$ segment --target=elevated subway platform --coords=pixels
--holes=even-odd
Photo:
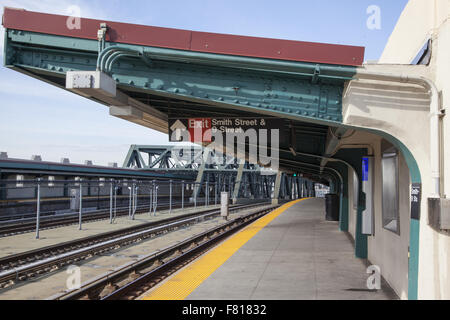
[[[289,203],[278,209],[246,228],[167,280],[142,297],[149,300],[179,299],[196,300],[242,300],[253,299],[294,300],[327,299],[369,300],[398,299],[395,294],[384,281],[380,291],[368,291],[366,283],[369,276],[366,272],[366,261],[355,258],[353,245],[345,233],[339,232],[337,223],[325,221],[324,204],[323,199],[307,199],[302,201]]]

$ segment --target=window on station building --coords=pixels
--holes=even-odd
[[[430,63],[432,50],[432,43],[431,39],[428,39],[418,53],[411,63],[413,65],[427,65]]]
[[[19,188],[23,188],[24,186],[24,175],[17,175],[16,178],[16,187]]]
[[[382,213],[383,227],[395,233],[400,234],[399,204],[399,191],[398,152],[393,146],[384,150],[382,154]]]
[[[48,179],[48,185],[49,187],[53,187],[55,186],[55,182],[53,181],[55,181],[55,177],[53,176],[49,176]]]

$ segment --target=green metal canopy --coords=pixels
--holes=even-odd
[[[327,147],[333,138],[329,131],[342,125],[342,95],[345,82],[352,78],[363,59],[364,48],[293,41],[201,33],[183,30],[167,29],[85,19],[81,19],[81,30],[68,30],[65,24],[67,17],[37,13],[6,8],[2,22],[6,30],[4,60],[5,66],[65,89],[67,71],[100,71],[113,79],[120,99],[107,96],[88,95],[72,90],[106,106],[114,106],[118,101],[134,107],[128,114],[110,112],[114,115],[163,132],[167,132],[167,118],[172,117],[271,117],[284,119],[284,125],[280,128],[282,137],[288,137],[280,142],[280,166],[287,171],[306,175],[315,180],[328,184],[331,176],[338,185],[338,177],[331,170],[324,175],[322,157],[327,155]]]

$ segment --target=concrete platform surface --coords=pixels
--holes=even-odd
[[[308,199],[293,205],[270,222],[252,237],[187,296],[187,300],[273,300],[305,300],[318,299],[323,300],[398,299],[394,292],[384,283],[380,291],[368,291],[366,283],[369,276],[366,272],[367,267],[365,261],[355,258],[353,245],[347,235],[338,229],[338,223],[325,221],[324,199]]]

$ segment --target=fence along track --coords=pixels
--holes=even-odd
[[[212,209],[203,211],[143,224],[123,229],[55,245],[1,258],[0,263],[4,271],[0,272],[0,288],[10,287],[16,283],[22,281],[60,269],[62,266],[82,260],[88,259],[96,255],[138,242],[148,238],[157,236],[183,227],[187,225],[193,224],[212,218],[220,213],[220,209]],[[253,204],[251,205],[240,205],[231,207],[232,211],[247,209],[262,205],[260,204]]]
[[[80,223],[78,213],[75,213],[70,216],[63,217],[51,216],[47,216],[41,217],[40,230],[52,229]],[[4,226],[0,226],[0,238],[30,232],[35,232],[36,226],[35,217],[32,222],[21,222]],[[88,213],[84,213],[83,218],[83,222],[92,222],[109,219],[110,217],[110,213],[109,209],[103,209],[104,212]],[[117,210],[117,217],[127,216],[129,212],[128,208]],[[137,209],[136,214],[142,214],[147,213],[150,209]],[[169,208],[168,204],[159,205],[159,210],[164,210]],[[181,205],[172,205],[172,209],[177,209],[181,208]],[[185,205],[184,208],[191,208],[195,206],[191,204],[189,205]]]

